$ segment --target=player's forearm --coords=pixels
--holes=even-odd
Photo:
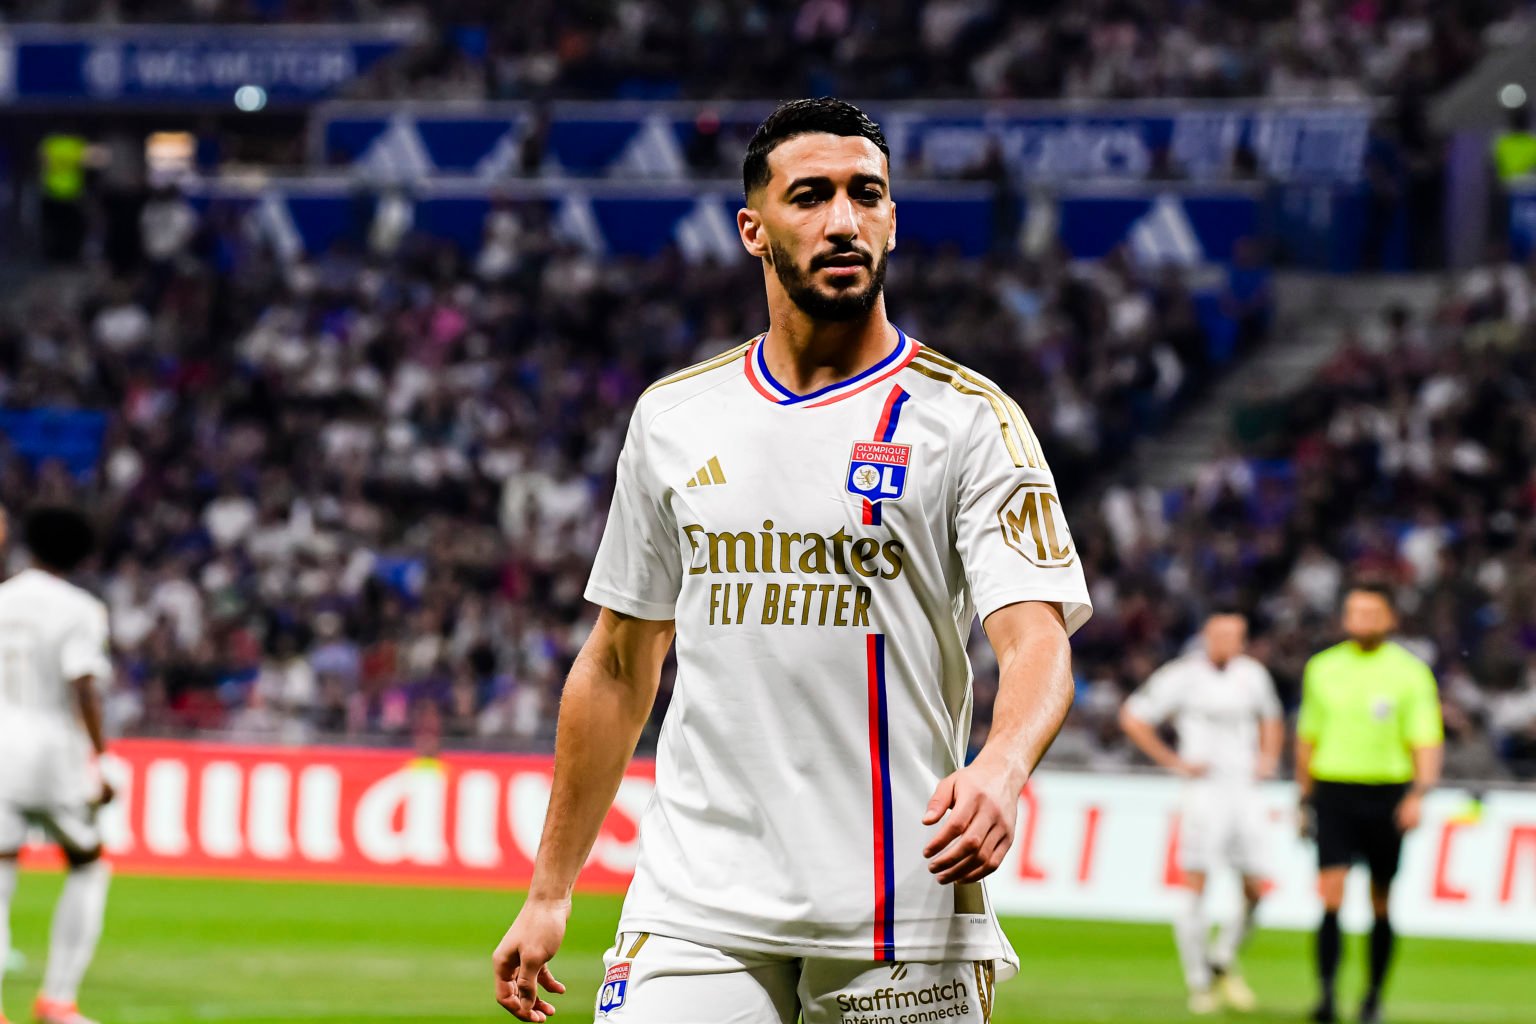
[[[593,845],[649,715],[656,694],[661,664],[671,637],[670,625],[662,636],[647,636],[638,645],[615,638],[602,620],[572,667],[563,693],[558,722],[552,792],[529,891],[529,900],[566,900]]]
[[[1060,610],[1054,605],[1032,602],[1003,608],[988,618],[986,627],[997,651],[999,666],[999,686],[988,739],[977,759],[992,761],[1008,773],[1021,789],[1063,725],[1073,700],[1074,685],[1071,673],[1070,648]]]
[[[1295,780],[1302,797],[1306,798],[1310,796],[1313,788],[1313,780],[1310,770],[1310,764],[1314,748],[1312,743],[1303,739],[1298,736],[1295,745]]]
[[[1435,745],[1414,748],[1413,753],[1414,775],[1411,791],[1421,795],[1427,792],[1439,783],[1443,762],[1443,745]]]
[[[98,755],[104,754],[106,748],[101,701],[95,688],[93,679],[88,677],[75,682],[76,694],[81,720],[90,740],[94,752]]]
[[[1136,717],[1122,707],[1119,719],[1122,729],[1133,744],[1157,765],[1166,769],[1173,770],[1179,765],[1179,758],[1176,752],[1159,737],[1152,725]]]
[[[1268,778],[1277,774],[1284,737],[1284,724],[1279,718],[1262,720],[1260,727],[1259,773],[1261,777]]]

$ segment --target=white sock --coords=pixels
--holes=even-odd
[[[1174,916],[1173,929],[1187,984],[1191,991],[1203,991],[1210,988],[1212,981],[1210,967],[1206,958],[1206,949],[1209,936],[1209,927],[1204,910],[1202,894],[1188,889],[1182,889],[1179,907]]]
[[[1210,961],[1222,970],[1231,970],[1240,951],[1251,933],[1258,904],[1245,900],[1242,909],[1219,926],[1212,946]]]
[[[10,909],[18,878],[18,864],[15,858],[0,858],[0,996],[3,996],[3,981],[11,950],[10,937]],[[3,998],[0,998],[0,1016],[3,1016]]]
[[[110,872],[108,865],[103,860],[97,860],[69,871],[53,917],[49,953],[42,992],[48,1000],[71,1004],[76,1002],[79,986],[91,961],[102,929]]]

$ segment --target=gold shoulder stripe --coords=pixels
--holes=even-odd
[[[958,363],[924,346],[918,352],[915,358],[926,358],[934,364],[948,370],[974,386],[984,389],[999,398],[1016,420],[1015,426],[1025,446],[1031,453],[1031,465],[1037,468],[1045,468],[1045,459],[1037,438],[1026,416],[1014,400],[993,383],[970,372]]]
[[[989,391],[973,387],[952,374],[914,360],[909,368],[931,379],[947,384],[960,393],[983,398],[989,403],[1000,427],[1005,445],[1016,467],[1038,468],[1032,456],[1023,451],[1015,438],[1016,428],[1005,405],[998,395]]]
[[[664,386],[679,382],[724,366],[742,357],[748,350],[753,342],[749,341],[725,352],[667,376],[650,385],[643,394],[647,394]]]

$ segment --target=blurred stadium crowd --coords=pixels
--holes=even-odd
[[[171,190],[144,207],[136,248],[114,244],[116,269],[65,288],[50,278],[0,328],[0,405],[111,410],[100,467],[77,479],[56,462],[34,468],[13,450],[2,464],[0,500],[15,508],[37,499],[77,499],[101,510],[110,530],[99,583],[109,598],[124,672],[114,711],[122,725],[152,729],[229,727],[245,734],[402,733],[422,699],[445,709],[450,735],[547,741],[559,685],[585,630],[581,591],[601,532],[613,468],[632,401],[653,378],[751,337],[765,318],[757,265],[684,266],[674,253],[649,262],[601,261],[556,239],[540,205],[502,207],[487,228],[489,242],[472,265],[443,243],[407,237],[389,257],[339,250],[312,262],[280,265],[260,235],[214,206],[205,218]],[[888,284],[895,318],[912,334],[987,371],[1030,408],[1069,491],[1217,372],[1184,281],[1173,270],[1145,277],[1125,258],[1078,270],[1050,247],[1038,258],[969,263],[942,253],[893,261]],[[1232,345],[1249,344],[1267,328],[1267,269],[1251,265],[1221,299]]]
[[[366,95],[415,98],[735,98],[830,94],[870,97],[1102,98],[1163,97],[1348,97],[1434,91],[1471,66],[1485,33],[1503,32],[1525,9],[1517,0],[1301,0],[1256,0],[1238,5],[1181,0],[1079,0],[1018,5],[995,0],[908,0],[874,3],[855,0],[707,0],[683,5],[656,0],[519,0],[514,18],[491,0],[453,0],[429,5],[407,0],[44,0],[33,4],[0,3],[0,15],[45,21],[222,23],[380,21],[420,24],[433,41],[381,70],[362,88]]]

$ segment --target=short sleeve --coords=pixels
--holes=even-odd
[[[1273,679],[1266,667],[1254,661],[1254,674],[1255,704],[1258,717],[1262,720],[1276,720],[1283,717],[1283,711]]]
[[[1405,715],[1405,738],[1409,746],[1415,748],[1433,747],[1442,744],[1444,739],[1442,714],[1437,686],[1431,669],[1415,659],[1419,672],[1412,689]]]
[[[659,491],[651,487],[652,474],[648,468],[640,411],[635,410],[624,446],[619,456],[615,488],[609,514],[585,594],[587,600],[620,613],[662,622],[673,618],[681,583],[681,565],[675,530],[670,524],[670,516],[661,504]]]
[[[1177,710],[1181,690],[1174,667],[1174,662],[1155,671],[1146,682],[1127,698],[1125,705],[1126,711],[1138,720],[1154,725],[1161,725],[1174,715]]]
[[[1315,745],[1322,731],[1323,725],[1323,709],[1317,691],[1317,657],[1313,656],[1306,664],[1303,675],[1302,697],[1296,725],[1296,732],[1299,739]]]
[[[1069,635],[1089,619],[1092,609],[1081,565],[1054,481],[1027,422],[1010,400],[988,393],[986,406],[974,419],[957,458],[955,522],[956,543],[974,604],[982,620],[999,608],[1019,601],[1042,601],[1060,604]]]
[[[63,679],[70,681],[88,677],[104,682],[112,676],[112,666],[110,656],[108,616],[104,607],[92,604],[63,636],[60,648],[60,666]]]

